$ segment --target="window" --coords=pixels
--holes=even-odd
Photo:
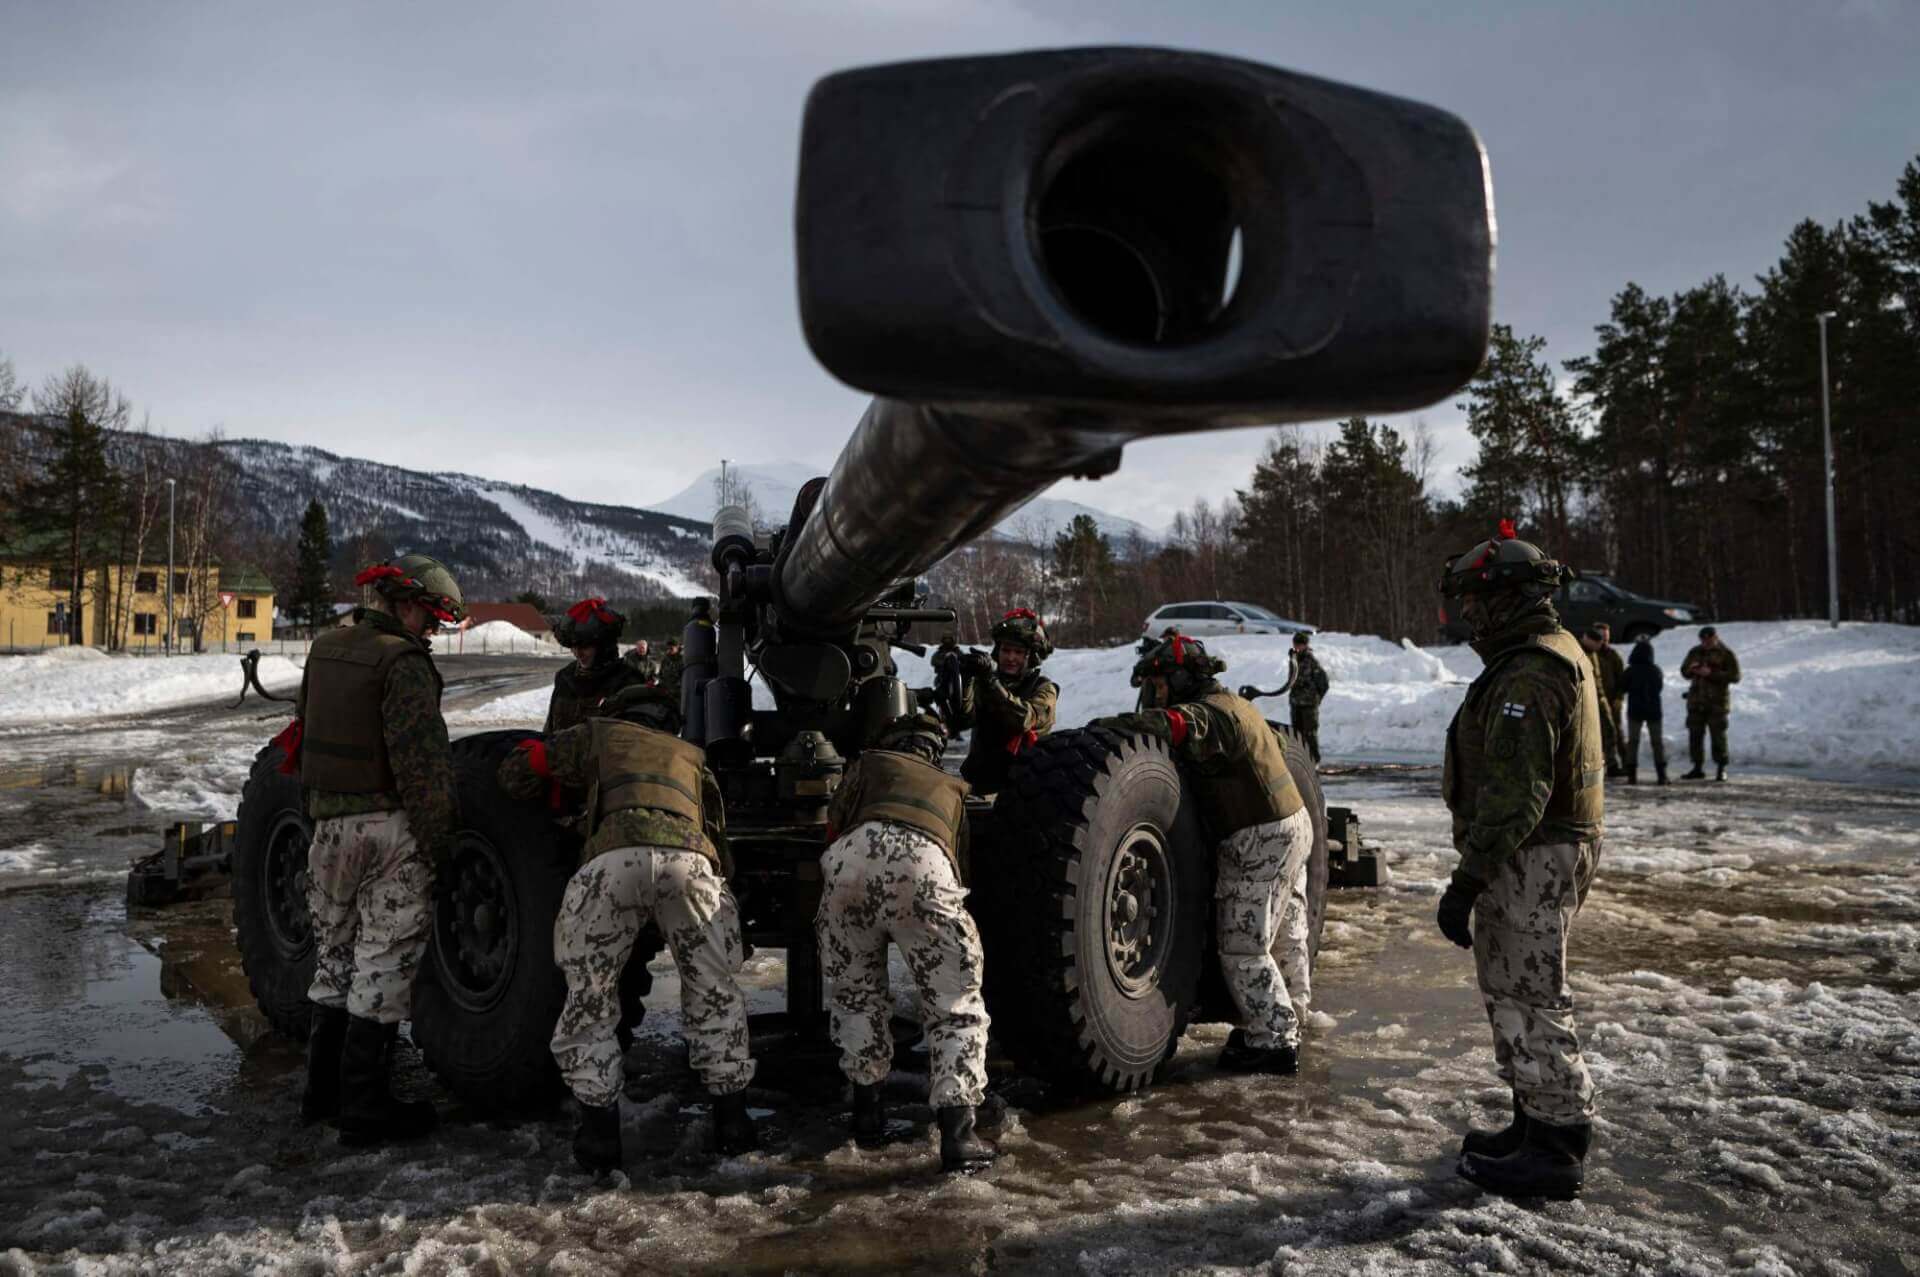
[[[1158,615],[1158,619],[1167,620],[1200,619],[1208,614],[1204,605],[1193,605],[1189,604],[1163,608]]]
[[[1232,609],[1220,604],[1211,604],[1204,607],[1203,615],[1208,619],[1238,622],[1240,618]]]
[[[239,642],[251,642],[256,640],[255,634],[250,631],[239,631],[236,637]]]
[[[252,619],[256,617],[257,600],[249,598],[238,599],[236,606],[236,617],[243,619]]]
[[[137,573],[134,592],[141,594],[153,594],[158,592],[158,573],[150,571]]]
[[[70,567],[54,567],[49,569],[49,588],[56,590],[69,590],[73,588],[74,582],[74,573]]]
[[[157,621],[159,617],[155,613],[134,613],[133,618],[133,633],[138,636],[152,636],[158,633]]]
[[[63,635],[65,631],[65,613],[58,611],[48,611],[47,616],[47,625],[46,634],[51,635]]]
[[[183,595],[187,593],[188,587],[188,575],[184,572],[174,572],[173,577],[173,592],[177,595]]]
[[[1590,603],[1598,601],[1601,597],[1600,587],[1593,583],[1585,580],[1572,583],[1568,588],[1568,596],[1571,601],[1578,603]]]

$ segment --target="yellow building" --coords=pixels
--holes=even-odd
[[[79,617],[71,615],[71,570],[46,551],[44,541],[37,551],[22,548],[0,561],[0,650],[23,651],[63,645],[77,632],[86,644],[110,649],[155,650],[165,646],[167,606],[166,563],[85,568],[81,584]],[[265,643],[272,635],[274,587],[256,567],[215,565],[192,569],[175,567],[172,584],[176,651]]]

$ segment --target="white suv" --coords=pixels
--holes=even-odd
[[[1282,618],[1263,608],[1248,603],[1207,601],[1164,604],[1147,617],[1142,628],[1142,638],[1156,638],[1169,626],[1177,627],[1183,635],[1202,638],[1210,636],[1241,633],[1256,634],[1290,634],[1313,629],[1309,624]]]

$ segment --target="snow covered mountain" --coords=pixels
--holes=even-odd
[[[505,598],[531,588],[558,599],[594,592],[625,598],[688,597],[710,591],[701,578],[708,542],[707,523],[630,507],[579,502],[544,490],[458,473],[428,473],[330,453],[318,448],[257,440],[229,440],[217,445],[237,471],[234,507],[242,522],[265,536],[280,537],[296,524],[311,497],[326,505],[335,546],[365,540],[368,554],[418,550],[448,562],[472,598]]]
[[[1165,539],[1163,533],[1128,518],[1059,496],[1042,495],[1017,511],[996,528],[996,534],[1007,539],[1049,544],[1054,533],[1064,529],[1078,515],[1090,515],[1103,532],[1118,543],[1135,534],[1152,543]],[[801,486],[811,478],[827,473],[829,467],[788,460],[773,462],[729,465],[730,474],[750,485],[762,521],[780,521],[787,515]],[[648,508],[705,523],[713,514],[715,485],[721,471],[716,466],[704,472],[682,490]]]

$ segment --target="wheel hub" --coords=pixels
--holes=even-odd
[[[510,901],[510,889],[497,851],[482,839],[463,838],[447,871],[452,877],[451,886],[436,910],[437,963],[445,990],[457,1003],[470,1010],[485,1010],[504,992],[506,976],[512,970],[518,937]]]
[[[1104,928],[1109,971],[1116,985],[1126,997],[1141,998],[1158,986],[1159,969],[1172,919],[1170,893],[1172,880],[1165,843],[1158,830],[1142,825],[1129,832],[1109,864]]]
[[[307,899],[309,880],[307,865],[310,833],[299,818],[289,813],[274,828],[269,836],[266,868],[263,878],[265,911],[274,944],[288,959],[298,959],[312,943],[312,924]]]

